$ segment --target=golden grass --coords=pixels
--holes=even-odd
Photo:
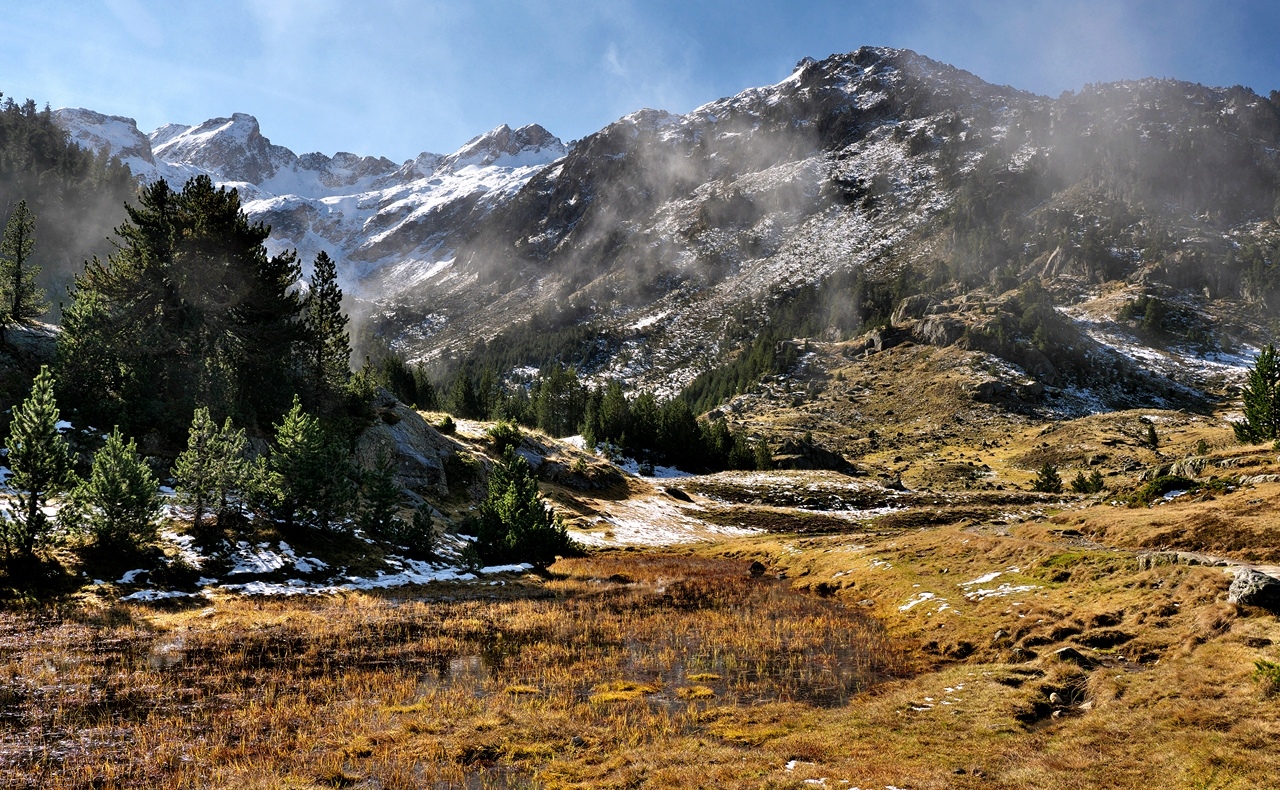
[[[713,726],[699,718],[706,703],[839,705],[879,682],[907,671],[900,651],[866,615],[817,598],[789,592],[775,581],[749,578],[744,562],[683,557],[608,556],[560,563],[555,579],[529,588],[530,598],[444,602],[358,595],[316,600],[222,600],[203,610],[165,611],[116,606],[112,616],[83,609],[1,615],[0,685],[10,735],[0,749],[0,784],[18,787],[159,786],[339,786],[375,779],[384,786],[518,784],[567,760],[579,770],[602,771],[608,754],[658,753]],[[705,685],[687,685],[689,673],[705,678]],[[630,584],[601,581],[624,573]]]
[[[0,786],[39,787],[801,787],[823,778],[827,787],[996,788],[1267,788],[1280,773],[1280,727],[1271,686],[1256,673],[1256,661],[1280,662],[1280,624],[1274,615],[1224,602],[1229,577],[1219,567],[1138,562],[1139,552],[1181,548],[1261,561],[1275,556],[1274,521],[1280,484],[1267,484],[1139,509],[1110,506],[1104,498],[1023,501],[1007,491],[949,497],[843,533],[811,529],[779,508],[752,507],[752,519],[781,521],[770,533],[701,546],[684,555],[621,551],[562,561],[547,579],[508,580],[507,586],[432,587],[433,601],[398,595],[282,600],[226,598],[200,610],[109,604],[93,600],[0,612]],[[1048,431],[1008,420],[999,442],[917,452],[910,466],[980,460],[1016,483],[1027,459],[1054,452],[1068,464],[1087,463],[1094,452],[1145,463],[1182,457],[1203,438],[1220,469],[1274,472],[1274,452],[1232,446],[1193,416],[1162,422],[1160,457],[1138,444],[1136,413],[1089,418]],[[750,579],[745,566],[757,558],[769,568],[768,578]],[[890,463],[900,444],[867,456]],[[1061,648],[1076,650],[1085,663],[1057,657]],[[1107,482],[1135,485],[1137,472]]]

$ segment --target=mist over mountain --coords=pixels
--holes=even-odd
[[[1259,341],[1280,287],[1275,271],[1280,170],[1280,109],[1273,95],[1154,79],[1098,85],[1050,99],[996,84],[909,51],[866,47],[820,61],[806,59],[783,81],[710,103],[685,115],[642,109],[567,147],[541,127],[497,128],[448,155],[425,153],[403,164],[345,153],[297,155],[263,136],[255,119],[243,114],[141,134],[130,120],[62,109],[54,115],[80,144],[117,153],[141,178],[182,180],[198,172],[241,190],[249,215],[271,225],[274,248],[297,247],[305,263],[322,248],[335,256],[344,285],[368,306],[367,326],[407,357],[446,372],[473,354],[505,367],[561,362],[671,394],[718,366],[770,324],[782,332],[841,340],[896,322],[920,343],[963,344],[1005,360],[1052,387],[1069,388],[1101,364],[1122,395],[1134,374],[1168,379],[1141,397],[1179,397],[1206,384],[1180,375],[1177,355],[1228,355]],[[1172,356],[1165,366],[1126,359],[1123,340]],[[1143,330],[1144,312],[1125,305],[1154,297],[1163,317]],[[1031,280],[1044,285],[1045,296],[1010,293]],[[903,313],[899,302],[915,295],[922,304]]]

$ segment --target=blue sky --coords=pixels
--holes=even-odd
[[[1215,85],[1244,84],[1264,94],[1280,87],[1280,2],[1103,2],[892,0],[710,2],[695,0],[444,0],[218,0],[100,0],[11,3],[0,19],[0,88],[7,96],[134,117],[145,132],[165,122],[193,123],[238,111],[258,116],[265,136],[298,152],[346,150],[404,160],[424,150],[449,153],[471,137],[502,123],[540,123],[567,141],[645,106],[680,112],[748,87],[777,82],[804,56],[822,57],[866,45],[901,46],[964,68],[990,81],[1050,95],[1091,82],[1147,76],[1173,77]]]

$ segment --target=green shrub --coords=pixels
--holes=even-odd
[[[1256,660],[1255,665],[1254,678],[1260,683],[1264,697],[1270,698],[1280,692],[1280,664],[1264,660]]]
[[[1032,487],[1033,491],[1049,493],[1061,493],[1063,489],[1063,482],[1056,468],[1053,464],[1046,462],[1039,470],[1036,477],[1033,482]]]
[[[502,421],[489,428],[486,433],[498,453],[505,453],[508,448],[518,447],[523,439],[522,435],[518,427],[514,424],[506,421]]]
[[[1146,507],[1157,498],[1171,491],[1180,490],[1192,491],[1200,488],[1200,484],[1190,479],[1179,476],[1161,476],[1149,482],[1129,497],[1128,503],[1130,507]]]

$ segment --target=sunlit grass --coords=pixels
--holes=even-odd
[[[907,668],[900,653],[872,619],[831,601],[790,591],[777,581],[750,578],[742,561],[620,557],[563,561],[550,581],[528,587],[533,596],[451,602],[361,596],[315,600],[223,600],[203,610],[163,611],[117,606],[107,610],[66,609],[0,616],[0,711],[8,734],[0,748],[0,784],[18,787],[205,786],[267,781],[264,786],[344,786],[373,776],[385,786],[513,786],[536,774],[542,765],[568,752],[652,746],[717,727],[724,714],[706,715],[705,708],[796,701],[818,706],[836,705]]]

